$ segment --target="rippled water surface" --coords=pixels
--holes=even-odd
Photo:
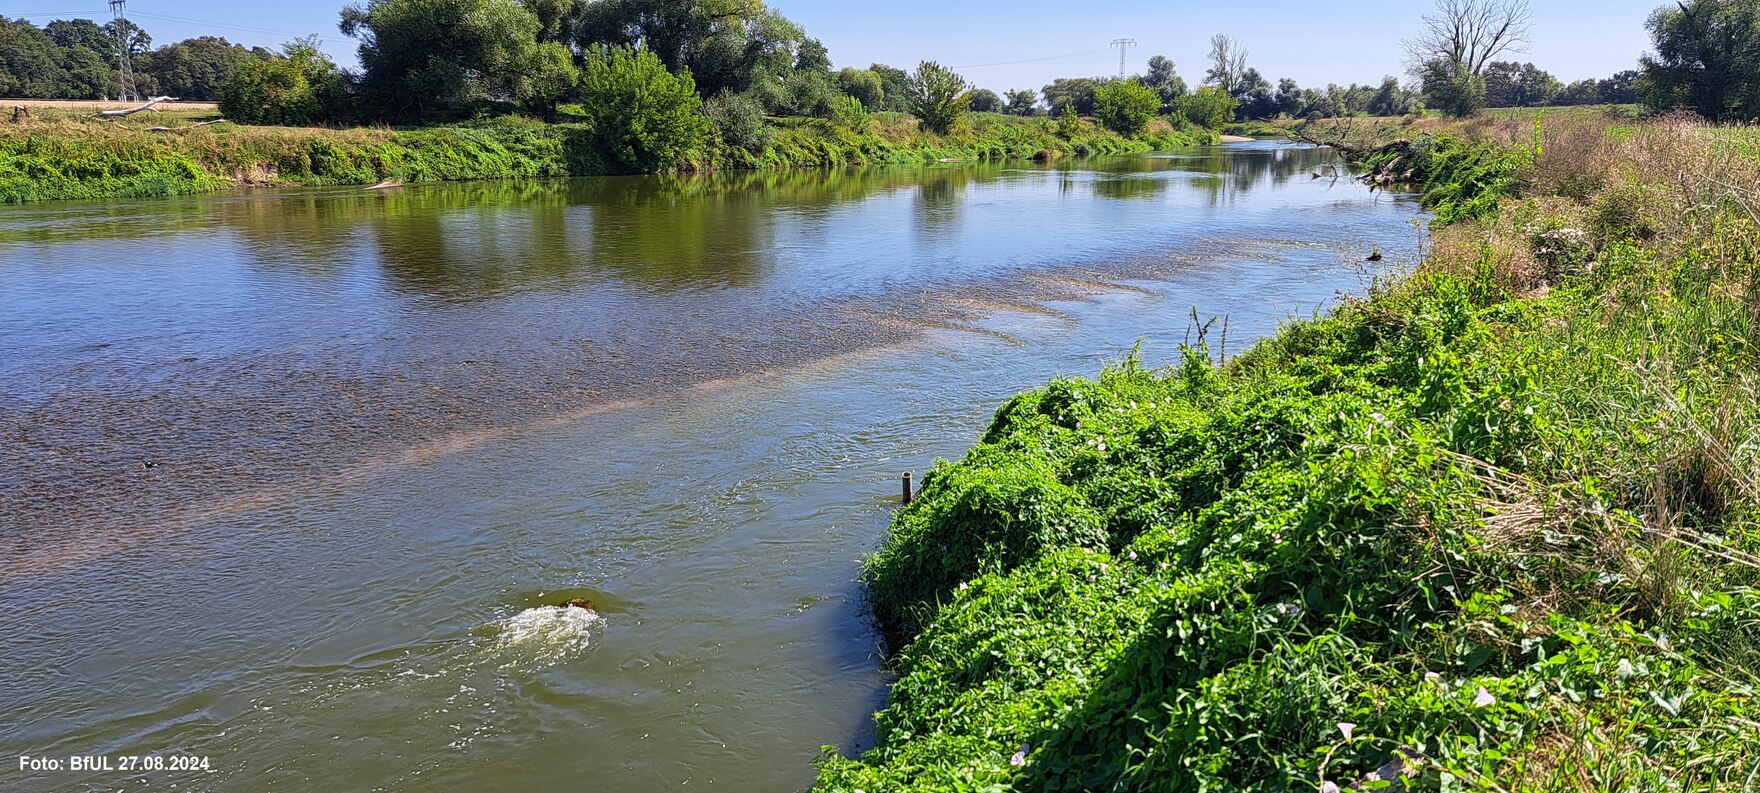
[[[887,682],[852,579],[898,497],[897,474],[964,452],[1003,398],[1059,374],[1092,374],[1140,340],[1151,363],[1171,357],[1198,312],[1227,319],[1232,350],[1368,281],[1361,259],[1378,246],[1395,268],[1416,258],[1415,205],[1318,174],[1332,159],[1321,151],[1261,143],[1047,166],[1000,165],[418,186],[378,193],[342,188],[168,200],[0,208],[0,626],[0,787],[29,791],[177,787],[181,790],[787,790],[808,787],[820,744],[860,749]],[[23,772],[15,756],[176,754],[207,756],[205,772]],[[555,607],[574,596],[595,600],[597,613]]]

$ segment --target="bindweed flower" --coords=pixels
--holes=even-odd
[[[1353,734],[1357,724],[1346,722],[1341,722],[1336,725],[1347,742],[1352,740]]]
[[[1281,603],[1276,606],[1277,613],[1285,617],[1297,617],[1301,612],[1301,607],[1292,603]]]
[[[1137,553],[1133,550],[1128,552],[1127,558],[1131,561],[1137,561],[1138,557]]]
[[[1477,690],[1473,703],[1476,708],[1484,708],[1493,705],[1497,702],[1495,696],[1490,693],[1481,685]]]
[[[1336,783],[1329,781],[1323,781],[1319,789],[1319,793],[1342,793],[1340,788]]]
[[[960,591],[965,591],[969,588],[968,583],[962,581],[957,588]]]
[[[1030,746],[1024,743],[1020,748],[1010,759],[1010,765],[1018,767],[1025,764],[1027,755],[1030,750]]]
[[[1441,685],[1441,675],[1431,670],[1424,675],[1426,681],[1431,683]]]

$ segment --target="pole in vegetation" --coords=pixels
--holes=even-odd
[[[25,106],[19,105],[14,107],[13,113],[11,118],[13,124],[22,124],[30,119],[30,115],[28,110]]]
[[[1111,42],[1111,46],[1119,50],[1120,54],[1119,78],[1123,79],[1126,75],[1127,53],[1129,49],[1137,46],[1137,40],[1129,38],[1120,38]]]
[[[912,474],[908,471],[903,473],[902,480],[902,504],[909,505],[913,500]]]
[[[121,88],[120,99],[131,101],[138,100],[132,69],[130,49],[131,45],[125,9],[127,0],[108,0],[113,16],[117,48],[118,69]]]

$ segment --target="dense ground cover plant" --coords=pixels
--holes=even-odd
[[[1433,254],[1418,272],[1285,330],[1225,364],[1200,342],[1164,371],[1146,369],[1134,355],[1092,380],[1067,379],[1009,401],[964,461],[938,464],[864,569],[876,616],[896,648],[897,683],[878,720],[878,745],[857,760],[826,752],[819,787],[834,791],[1169,790],[1739,790],[1760,772],[1760,708],[1752,703],[1760,650],[1760,381],[1760,167],[1749,152],[1754,134],[1676,121],[1617,131],[1603,126],[1592,142],[1512,149],[1519,165],[1487,171],[1471,144],[1438,142],[1443,161],[1416,180],[1434,190],[1490,173],[1490,206],[1437,226]],[[1570,196],[1553,185],[1590,183]]]

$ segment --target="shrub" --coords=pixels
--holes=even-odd
[[[224,116],[237,123],[300,126],[334,119],[340,115],[345,95],[341,76],[325,55],[309,42],[297,42],[286,47],[283,57],[247,61],[239,66],[220,87],[219,107]]]
[[[1101,125],[1122,135],[1133,136],[1140,134],[1159,111],[1161,104],[1160,96],[1153,90],[1133,81],[1120,80],[1107,83],[1096,91],[1096,117]]]
[[[597,49],[590,54],[581,76],[582,113],[590,124],[593,144],[612,166],[634,172],[653,172],[679,167],[688,153],[702,147],[711,126],[690,74],[673,75],[654,53],[620,47]]]
[[[1215,87],[1204,87],[1193,93],[1184,95],[1177,100],[1179,114],[1193,124],[1211,130],[1218,130],[1233,120],[1238,103],[1229,94]]]
[[[838,125],[859,133],[868,131],[870,124],[870,117],[867,109],[860,100],[852,96],[844,96],[833,104],[833,118]]]
[[[1066,104],[1060,113],[1057,128],[1057,134],[1068,141],[1081,133],[1081,121],[1073,106]]]
[[[907,85],[912,111],[921,121],[924,130],[945,135],[969,112],[968,83],[963,77],[935,62],[926,61],[908,78]]]
[[[710,122],[713,133],[726,147],[759,154],[769,145],[774,133],[758,101],[749,95],[736,93],[725,89],[705,102],[704,111]]]

